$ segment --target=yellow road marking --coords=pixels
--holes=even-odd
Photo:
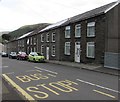
[[[116,98],[116,97],[107,93],[102,92],[98,90],[93,90],[93,91],[98,93],[112,98]]]
[[[5,74],[2,74],[3,77],[14,87],[23,95],[24,95],[26,99],[30,101],[35,100],[34,98],[25,91],[18,85]]]

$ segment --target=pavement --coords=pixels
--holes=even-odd
[[[14,89],[14,88],[11,87],[2,77],[2,60],[0,56],[0,102],[10,102],[8,101],[12,102],[16,102],[17,99],[17,102],[20,102],[18,101],[23,102],[25,101],[21,101],[22,99],[16,92]]]
[[[18,94],[15,90],[15,89],[10,86],[6,81],[2,79],[1,81],[0,79],[1,86],[2,84],[2,89],[0,94],[1,98],[0,100],[3,102],[10,102],[8,101],[12,102],[16,102],[16,100],[19,102],[19,101],[23,101],[23,100]]]
[[[105,68],[103,65],[99,64],[88,64],[78,63],[72,62],[62,61],[50,60],[46,60],[46,62],[56,64],[68,66],[82,69],[87,70],[98,72],[111,75],[120,76],[120,70],[108,68]]]

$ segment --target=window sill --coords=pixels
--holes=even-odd
[[[69,54],[65,54],[63,55],[70,56],[70,54]]]
[[[81,38],[81,36],[75,36],[75,38]]]
[[[95,59],[95,57],[88,57],[88,56],[85,58],[91,59]]]
[[[95,36],[87,36],[87,38],[93,38],[97,36]]]
[[[55,41],[51,41],[54,43],[55,43]]]

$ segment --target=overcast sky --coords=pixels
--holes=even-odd
[[[118,1],[116,0],[0,0],[0,31],[10,31],[15,30],[22,26],[31,24],[44,23],[54,23],[65,19],[76,15],[84,12],[95,8],[106,4],[111,2]]]

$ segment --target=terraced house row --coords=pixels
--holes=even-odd
[[[120,37],[120,3],[118,2],[113,2],[111,3],[103,6],[92,10],[61,21],[46,27],[41,30],[38,29],[23,35],[15,40],[13,40],[7,43],[7,50],[8,52],[15,51],[24,51],[28,53],[32,52],[33,51],[39,52],[46,57],[47,60],[52,60],[67,61],[81,63],[91,63],[102,64],[106,67],[110,68],[114,68],[118,69],[118,65],[120,62],[119,57],[120,59],[120,52],[119,54],[118,44]]]

